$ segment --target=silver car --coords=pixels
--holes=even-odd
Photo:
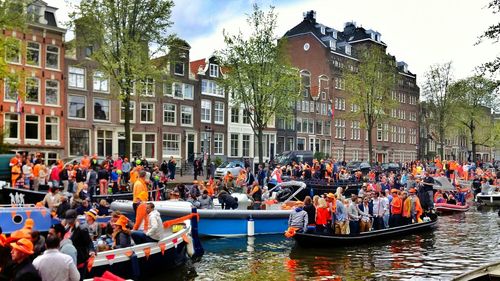
[[[222,178],[226,175],[229,170],[233,176],[237,177],[240,171],[240,170],[244,169],[244,163],[241,161],[225,161],[216,169],[215,174],[215,179]]]

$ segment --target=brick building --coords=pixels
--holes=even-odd
[[[29,17],[28,27],[24,32],[3,30],[3,36],[10,37],[18,41],[18,45],[13,56],[5,57],[11,72],[18,74],[18,87],[25,90],[25,94],[20,97],[18,91],[12,89],[6,81],[2,81],[0,87],[0,123],[3,124],[5,142],[12,145],[15,151],[33,153],[40,152],[48,164],[63,156],[66,143],[64,130],[65,126],[66,110],[64,71],[65,67],[64,60],[65,47],[64,42],[65,29],[58,27],[55,15],[57,8],[51,7],[42,1],[33,1],[27,9]],[[19,97],[20,107],[15,107]]]
[[[368,149],[367,132],[362,127],[362,122],[348,117],[348,113],[357,110],[356,105],[351,103],[345,89],[345,82],[342,76],[343,71],[354,71],[360,62],[355,52],[361,45],[376,46],[388,47],[381,39],[381,33],[356,26],[354,23],[347,23],[342,31],[317,23],[315,11],[309,11],[304,14],[303,21],[288,31],[284,36],[288,41],[288,46],[292,64],[300,70],[302,81],[304,87],[303,100],[297,104],[295,109],[296,119],[295,125],[296,141],[292,146],[291,140],[294,136],[292,124],[283,126],[278,123],[278,147],[288,150],[293,147],[298,150],[311,150],[328,154],[337,159],[354,160],[368,160]],[[406,63],[394,59],[394,66],[397,70],[396,85],[391,97],[398,102],[397,108],[393,109],[388,120],[377,125],[373,132],[375,161],[383,162],[392,161],[406,161],[416,159],[418,146],[418,128],[417,117],[418,113],[419,89],[416,83],[416,75],[410,72]],[[333,107],[334,115],[330,114]]]

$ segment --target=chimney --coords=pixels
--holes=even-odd
[[[316,12],[313,10],[308,11],[303,13],[304,20],[307,20],[311,22],[312,23],[316,23]]]
[[[344,27],[344,31],[343,31],[346,35],[350,35],[355,32],[356,27],[356,23],[354,22],[346,22]]]

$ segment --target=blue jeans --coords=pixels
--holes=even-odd
[[[131,236],[131,237],[136,245],[137,245],[150,242],[158,242],[158,240],[153,239],[145,234],[143,231],[132,231]]]

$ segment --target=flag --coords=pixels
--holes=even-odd
[[[332,120],[334,119],[335,106],[333,102],[331,104],[331,108],[330,108],[328,113]]]
[[[19,114],[21,114],[22,108],[22,101],[20,96],[18,93],[16,101],[16,107],[15,112]]]

